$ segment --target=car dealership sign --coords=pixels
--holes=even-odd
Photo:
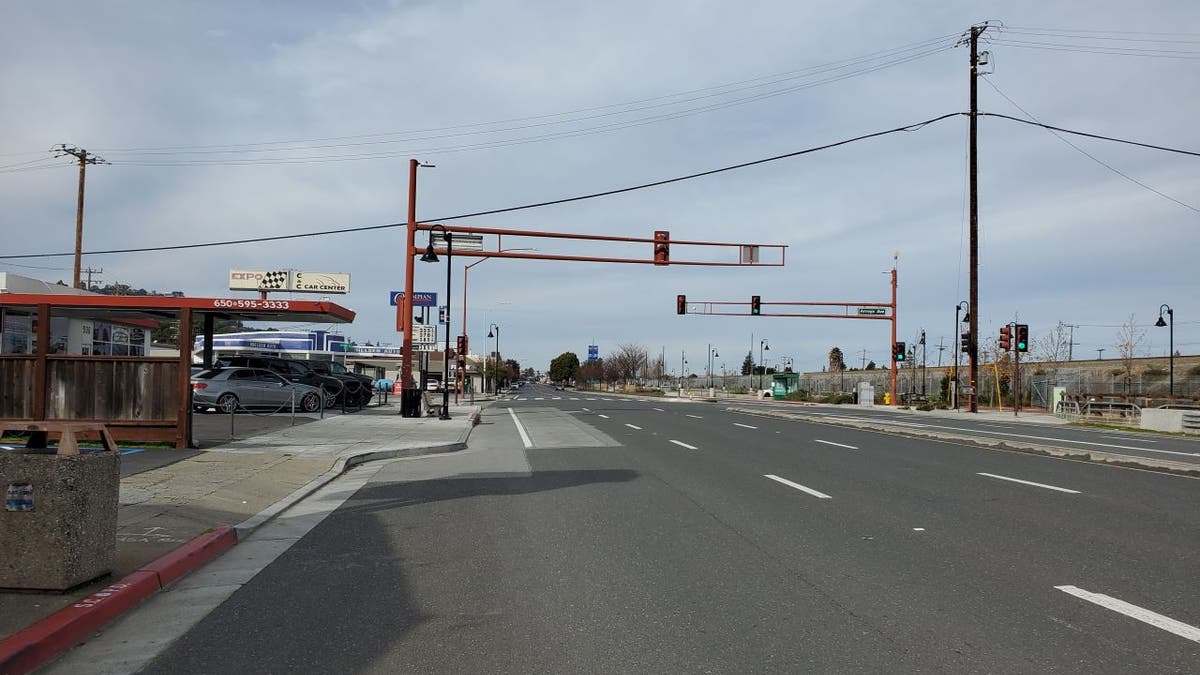
[[[330,273],[289,270],[229,270],[229,290],[277,291],[329,294],[345,294],[349,292],[350,275],[346,273]]]

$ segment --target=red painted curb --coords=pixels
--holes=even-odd
[[[213,559],[237,543],[236,531],[232,527],[225,526],[201,535],[116,582],[37,622],[0,642],[0,675],[25,675],[61,653],[71,648],[160,589]]]
[[[142,567],[138,570],[157,574],[161,588],[167,586],[198,567],[217,557],[237,543],[237,532],[232,527],[224,526],[198,536],[171,552]]]
[[[0,673],[7,675],[22,675],[30,672],[58,654],[69,649],[108,622],[132,608],[142,600],[160,589],[157,575],[152,572],[137,571],[72,605],[66,607],[0,642]]]

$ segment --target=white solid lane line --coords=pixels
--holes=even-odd
[[[749,429],[758,429],[758,427],[750,425],[739,423],[733,423],[734,426],[736,426]]]
[[[1033,482],[1015,478],[988,473],[980,472],[977,475],[1033,486],[1073,494],[1080,494],[1080,491],[1039,483]]]
[[[831,499],[831,496],[775,475],[767,474],[764,477],[796,489],[821,499]]]
[[[860,449],[855,446],[847,445],[839,443],[818,439],[814,439],[814,443],[815,442],[838,447],[855,450]]]
[[[1126,437],[1120,436],[1116,436],[1102,435],[1101,438],[1116,440],[1135,442],[1144,443],[1156,443],[1157,441],[1147,439]]]
[[[642,428],[633,424],[625,423],[625,426],[637,430],[642,430]]]
[[[525,448],[529,449],[533,447],[533,444],[524,427],[518,418],[514,410],[509,406],[508,411],[519,433]]]
[[[690,450],[696,450],[699,449],[695,446],[690,445],[677,440],[671,439],[670,442],[672,443]]]
[[[698,415],[690,414],[685,414],[686,417],[697,419],[703,419],[703,417]]]
[[[1167,631],[1194,642],[1200,642],[1200,628],[1187,624],[1107,595],[1087,591],[1071,585],[1055,586],[1055,588],[1069,594]]]
[[[609,419],[609,416],[602,414],[598,414],[598,417],[606,419]]]
[[[1135,450],[1168,454],[1190,456],[1200,456],[1200,453],[1191,453],[1123,445],[1110,444],[1076,440],[1057,437],[1047,437],[1015,433],[953,427],[938,425],[927,425],[932,428],[960,431],[975,431],[981,433],[1030,439],[1034,440],[1053,441],[1108,448]]]

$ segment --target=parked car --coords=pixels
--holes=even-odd
[[[276,372],[291,381],[324,389],[327,394],[333,396],[338,404],[344,402],[349,405],[358,405],[368,402],[371,396],[370,386],[363,387],[363,381],[354,376],[346,378],[323,374],[314,369],[310,364],[318,362],[259,355],[236,355],[220,359],[223,365],[240,367],[263,368]]]
[[[337,378],[342,384],[350,401],[362,405],[369,403],[374,394],[374,380],[368,376],[354,373],[341,364],[333,361],[317,360],[310,360],[303,363],[314,371],[324,376]]]
[[[258,368],[228,367],[205,370],[191,377],[193,410],[207,412],[210,408],[222,412],[230,412],[240,408],[248,410],[290,410],[294,400],[297,411],[316,412],[324,405],[332,402],[332,398],[324,394],[321,388],[293,382],[270,370]]]

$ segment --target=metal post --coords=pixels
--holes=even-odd
[[[413,343],[412,336],[413,312],[415,239],[416,229],[416,193],[418,160],[410,158],[409,165],[408,203],[405,254],[405,293],[401,306],[400,326],[403,331],[400,377],[402,390],[401,413],[406,412],[404,407],[411,394],[406,395],[402,392],[409,392],[413,389],[412,382]],[[419,417],[420,410],[416,412]]]
[[[890,377],[890,399],[891,405],[897,405],[897,380],[898,370],[897,363],[894,357],[897,340],[897,270],[894,262],[893,268],[891,270],[891,340],[889,353],[889,357],[891,362]]]

